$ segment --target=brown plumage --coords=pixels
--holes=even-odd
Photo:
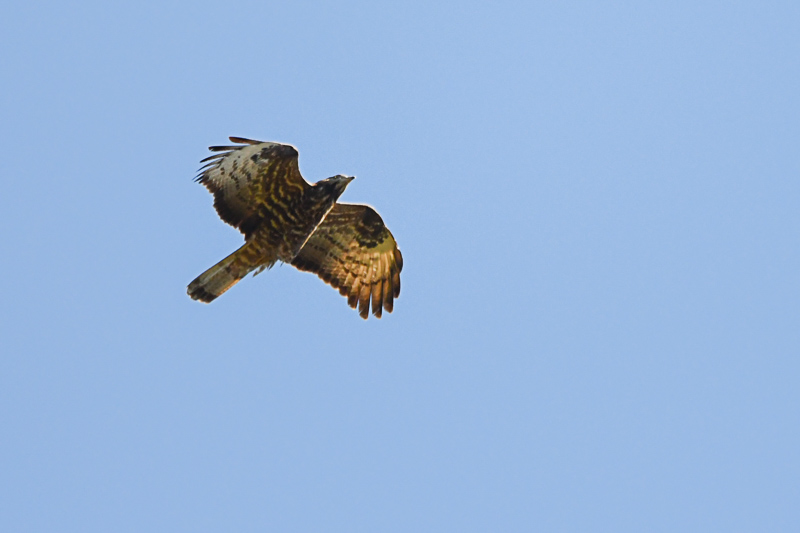
[[[392,312],[394,299],[399,296],[402,256],[391,234],[378,214],[369,206],[335,203],[353,178],[339,175],[313,184],[306,183],[299,172],[297,151],[291,146],[230,137],[235,146],[214,146],[209,149],[219,153],[203,160],[206,164],[197,178],[214,196],[214,205],[221,219],[239,229],[245,236],[245,244],[190,283],[186,292],[194,299],[210,303],[252,271],[257,273],[279,261],[291,264],[301,270],[313,272],[346,296],[351,307],[358,308],[360,316],[367,319],[371,300],[373,314],[380,319],[383,310]]]

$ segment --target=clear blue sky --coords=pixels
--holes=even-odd
[[[800,35],[798,2],[408,2],[148,2],[10,3],[0,19],[2,177],[1,207],[3,296],[0,306],[0,530],[9,532],[278,531],[287,532],[800,531]],[[218,219],[206,189],[192,182],[208,145],[224,143],[230,134],[297,145],[302,172],[310,182],[339,173],[357,176],[341,200],[376,205],[404,254],[403,289],[393,314],[365,322],[316,277],[284,266],[246,280],[209,306],[186,297],[186,283],[241,244],[241,235]]]

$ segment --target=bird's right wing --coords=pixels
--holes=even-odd
[[[299,170],[297,149],[289,145],[230,137],[231,142],[239,144],[232,146],[211,146],[210,150],[218,153],[202,160],[206,165],[201,168],[196,180],[207,188],[214,196],[214,207],[222,220],[238,229],[247,236],[257,227],[264,217],[277,212],[291,212],[300,201],[306,189],[311,186],[302,178]]]

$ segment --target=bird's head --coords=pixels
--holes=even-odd
[[[316,183],[316,187],[319,187],[321,192],[328,196],[332,197],[334,201],[343,193],[349,183],[356,178],[342,175],[338,175],[322,180]]]

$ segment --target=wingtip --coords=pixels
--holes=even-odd
[[[239,144],[246,144],[250,145],[259,144],[263,142],[263,141],[256,140],[240,137],[232,136],[228,138],[231,142]]]

